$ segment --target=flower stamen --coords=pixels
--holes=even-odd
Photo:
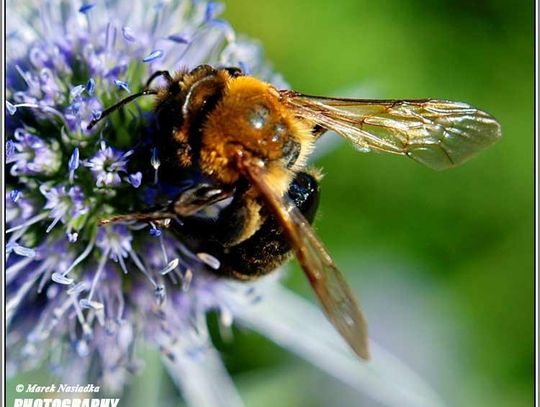
[[[110,250],[111,249],[106,249],[103,253],[100,259],[97,270],[92,281],[90,290],[87,298],[87,302],[91,302],[92,298],[98,282],[104,269],[109,256]]]
[[[24,234],[29,227],[39,222],[48,217],[48,213],[44,212],[29,219],[25,222],[21,224],[8,229],[4,232],[7,234],[14,232],[18,230],[23,230],[21,234],[21,235]]]

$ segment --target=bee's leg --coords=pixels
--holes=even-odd
[[[290,254],[290,245],[284,234],[282,229],[274,217],[270,216],[252,237],[234,246],[222,248],[222,252],[216,256],[221,262],[221,267],[214,272],[240,280],[248,280],[257,278],[272,271],[289,258]],[[320,193],[318,181],[320,176],[314,173],[299,172],[288,190],[288,195],[309,223],[313,222],[318,206]]]
[[[182,240],[188,242],[196,251],[200,246],[209,250],[209,246],[216,247],[215,251],[219,252],[221,248],[231,245],[245,234],[246,225],[251,218],[251,207],[253,203],[245,198],[245,193],[250,185],[246,183],[239,183],[229,190],[224,187],[199,185],[191,190],[182,193],[173,205],[174,211],[182,217],[182,226],[172,228],[174,233]],[[224,205],[211,206],[214,203],[218,203],[223,200]],[[228,197],[233,199],[227,201]]]
[[[214,185],[203,183],[183,192],[172,205],[172,209],[178,216],[183,217],[190,216],[204,209],[233,195],[234,191],[234,188],[221,187]]]
[[[234,189],[223,188],[205,183],[202,183],[181,193],[177,199],[169,205],[164,205],[155,207],[142,212],[137,212],[111,216],[113,217],[101,219],[99,224],[104,225],[114,223],[123,223],[136,221],[143,222],[151,222],[174,218],[181,219],[192,215],[202,210],[211,205],[227,198],[233,194]]]
[[[251,280],[271,272],[289,258],[290,245],[280,225],[273,216],[268,216],[262,225],[249,237],[237,244],[233,243],[246,234],[247,225],[253,221],[254,214],[250,207],[259,204],[252,198],[247,198],[245,194],[249,186],[245,185],[237,185],[233,195],[233,199],[219,214],[215,219],[197,216],[189,216],[182,218],[182,224],[171,224],[170,230],[195,253],[201,252],[210,254],[219,260],[220,268],[210,270],[220,276],[243,280]],[[317,173],[299,172],[289,187],[288,194],[289,199],[297,206],[308,222],[312,222],[317,211],[319,200],[319,188],[318,181],[321,176]]]
[[[178,216],[174,213],[162,208],[146,212],[139,212],[131,213],[127,214],[115,215],[109,218],[104,218],[99,221],[100,226],[116,223],[143,222],[152,222],[163,221],[167,219],[175,218]]]

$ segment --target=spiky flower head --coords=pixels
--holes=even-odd
[[[7,31],[7,74],[6,205],[7,209],[6,268],[8,373],[47,364],[54,373],[73,383],[99,383],[119,394],[130,374],[140,367],[137,351],[140,342],[153,344],[161,353],[168,368],[187,401],[194,406],[242,405],[210,339],[205,316],[211,310],[218,311],[223,326],[238,322],[258,330],[358,388],[362,388],[375,397],[390,400],[381,381],[362,380],[363,367],[313,308],[281,288],[274,277],[262,283],[241,284],[217,278],[207,270],[220,265],[218,260],[204,253],[192,253],[182,242],[153,225],[142,224],[97,226],[106,214],[124,213],[142,203],[159,176],[159,153],[151,143],[152,100],[138,100],[129,110],[117,112],[103,125],[87,131],[87,124],[108,106],[141,87],[152,72],[163,69],[172,71],[204,64],[241,67],[245,72],[283,87],[283,83],[262,60],[259,47],[251,41],[238,39],[228,23],[218,18],[222,6],[213,2],[180,0],[150,2],[115,0],[87,3],[63,0],[52,0],[41,2],[8,2],[9,15]],[[310,323],[312,332],[299,327]],[[147,179],[142,176],[150,171],[155,175]],[[142,148],[151,155],[136,154]]]

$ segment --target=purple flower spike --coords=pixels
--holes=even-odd
[[[164,56],[164,51],[160,49],[152,51],[149,55],[148,55],[141,60],[146,63],[154,61]]]
[[[46,203],[43,209],[49,209],[48,217],[54,220],[52,222],[47,228],[45,232],[50,233],[56,225],[60,222],[64,224],[68,224],[72,221],[76,221],[78,217],[87,213],[88,209],[84,199],[84,196],[79,186],[74,186],[66,190],[66,187],[62,186],[49,187],[44,183],[39,189],[42,194],[46,199]]]
[[[22,246],[16,243],[8,243],[6,246],[6,252],[8,253],[13,252],[18,255],[23,257],[27,257],[31,258],[36,256],[36,252],[34,249]]]
[[[72,100],[76,98],[82,94],[82,92],[87,88],[83,85],[78,85],[74,87],[73,87],[70,92],[70,99]]]
[[[122,34],[125,40],[131,42],[135,42],[136,40],[135,34],[134,33],[132,29],[128,26],[124,26],[122,29]]]
[[[122,89],[129,93],[130,91],[129,87],[127,82],[119,80],[114,80],[114,84],[120,89]]]
[[[170,41],[172,41],[181,44],[186,44],[190,43],[190,39],[188,35],[184,34],[172,34],[167,37]]]
[[[177,258],[175,258],[168,263],[166,267],[161,270],[160,269],[160,274],[163,275],[165,275],[177,268],[179,264],[179,259]]]
[[[80,164],[79,155],[79,149],[77,146],[73,151],[72,155],[71,155],[68,163],[69,175],[69,182],[73,182],[74,178],[74,174],[77,169],[78,169]]]
[[[113,225],[110,227],[102,228],[98,231],[98,235],[96,245],[105,252],[108,253],[111,258],[117,261],[121,258],[127,258],[132,249],[132,244],[133,236],[125,225]]]
[[[14,131],[13,137],[14,139],[12,146],[9,147],[11,153],[7,155],[6,163],[10,165],[10,173],[15,176],[24,174],[29,175],[51,175],[55,173],[59,167],[60,153],[57,143],[53,141],[49,144],[45,142],[40,138],[23,128],[19,128]]]
[[[142,180],[142,173],[140,172],[138,172],[134,174],[130,174],[128,178],[128,182],[135,188],[139,188],[141,184]]]
[[[13,141],[12,140],[8,140],[6,143],[6,156],[7,158],[11,156],[12,156],[15,151],[15,145]]]
[[[152,150],[152,154],[150,163],[152,167],[156,170],[158,169],[160,165],[160,161],[158,157],[158,152],[157,148],[154,147]]]
[[[89,4],[84,4],[80,7],[78,11],[83,14],[85,14],[89,12],[95,5],[93,4],[87,3]]]
[[[87,92],[91,97],[94,93],[95,87],[95,80],[92,78],[90,78],[87,83],[86,86],[86,90]]]
[[[8,101],[6,101],[6,107],[10,115],[14,115],[16,113],[17,109],[17,107]]]
[[[102,141],[100,150],[85,164],[92,172],[96,181],[96,187],[113,186],[118,186],[121,182],[120,174],[127,172],[127,158],[131,155],[130,151],[123,153],[111,147],[107,147],[105,143]]]
[[[284,90],[287,86],[263,60],[259,46],[248,40],[238,40],[230,25],[219,18],[221,4],[202,0],[172,0],[108,1],[82,0],[77,3],[63,0],[8,0],[8,10],[6,52],[9,69],[6,73],[6,163],[6,263],[5,272],[7,365],[11,373],[50,365],[56,381],[64,383],[93,383],[118,397],[141,364],[139,349],[150,348],[160,353],[187,406],[241,407],[242,401],[213,343],[206,317],[209,312],[219,312],[220,332],[227,334],[232,323],[252,327],[385,405],[393,406],[440,406],[417,378],[375,346],[373,361],[366,367],[355,360],[348,348],[323,317],[319,309],[279,286],[278,273],[261,281],[240,283],[217,277],[227,261],[201,242],[206,251],[191,249],[191,237],[181,238],[174,233],[183,220],[174,216],[149,222],[141,213],[173,203],[178,191],[165,191],[157,172],[168,163],[156,144],[157,136],[151,97],[141,98],[116,110],[107,110],[132,89],[141,89],[155,69],[173,71],[182,66],[193,67],[206,63],[216,66],[249,66],[251,74]],[[200,180],[178,168],[178,181],[186,179],[181,189]],[[181,403],[160,396],[159,405],[177,405]],[[88,125],[95,119],[103,119],[89,132]]]
[[[10,192],[9,196],[12,202],[15,203],[17,202],[20,196],[21,192],[19,190],[15,189]]]
[[[79,148],[76,147],[73,151],[72,155],[70,157],[68,165],[70,171],[72,171],[76,170],[79,166]]]
[[[214,19],[216,15],[217,8],[217,4],[213,2],[209,2],[207,5],[205,12],[205,21],[208,22]]]
[[[53,281],[59,284],[65,285],[69,285],[73,284],[74,280],[65,276],[60,273],[53,273],[51,277]]]
[[[149,233],[151,236],[158,237],[162,235],[162,234],[161,230],[152,225],[149,231]]]

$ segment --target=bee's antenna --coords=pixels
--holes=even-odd
[[[153,80],[160,76],[163,76],[168,83],[170,83],[174,80],[168,71],[156,71],[151,75],[147,81],[146,86],[145,84],[145,89],[148,89]]]
[[[139,97],[149,95],[154,95],[158,93],[156,90],[143,90],[143,91],[133,94],[123,99],[117,103],[104,110],[98,118],[93,118],[87,126],[87,130],[91,130],[96,124],[113,112],[117,110],[125,105],[130,102]]]
[[[87,126],[87,130],[91,130],[95,125],[110,114],[115,111],[139,97],[144,96],[151,95],[155,95],[159,92],[148,88],[151,83],[156,77],[163,76],[170,84],[173,80],[173,79],[168,71],[156,71],[149,78],[143,91],[133,94],[121,100],[112,106],[104,110],[98,118],[93,118]]]

